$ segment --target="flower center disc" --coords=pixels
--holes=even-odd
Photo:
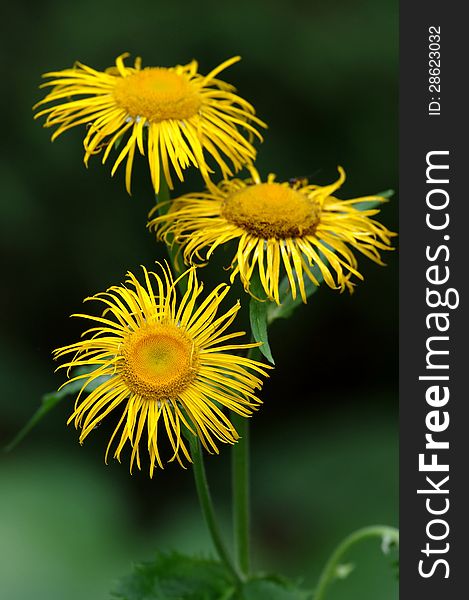
[[[282,239],[300,236],[313,233],[319,221],[320,213],[320,207],[304,194],[288,186],[277,183],[264,183],[253,185],[236,192],[224,200],[222,211],[224,218],[243,229],[259,237],[267,239],[272,238]]]
[[[156,324],[133,333],[124,344],[122,352],[124,358],[122,375],[127,384],[132,391],[144,397],[156,400],[178,396],[196,376],[197,358],[193,350],[193,344],[183,331],[172,325],[166,325]]]
[[[132,118],[141,117],[150,122],[158,122],[169,119],[181,120],[189,118],[197,114],[201,104],[200,98],[189,82],[185,77],[165,68],[156,67],[144,69],[118,80],[113,92],[116,101]]]

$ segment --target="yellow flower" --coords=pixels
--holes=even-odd
[[[317,266],[324,280],[331,288],[352,290],[354,284],[350,281],[352,274],[361,279],[353,249],[381,265],[380,250],[391,250],[390,239],[394,235],[372,217],[380,210],[359,210],[354,205],[368,201],[385,201],[381,197],[371,196],[342,201],[332,195],[345,181],[345,172],[339,167],[339,180],[327,186],[309,185],[304,179],[289,183],[276,183],[274,174],[270,174],[266,182],[261,182],[258,172],[251,166],[252,178],[247,180],[235,179],[221,182],[215,189],[200,193],[187,194],[177,199],[168,213],[151,219],[148,226],[157,229],[159,237],[171,241],[172,237],[183,246],[184,260],[189,263],[208,260],[216,247],[237,239],[237,247],[231,263],[231,282],[239,274],[246,291],[250,291],[251,280],[256,269],[265,293],[270,300],[280,303],[279,285],[283,270],[288,278],[292,296],[296,298],[298,289],[302,300],[306,303],[305,276],[315,284],[320,285],[311,268]]]
[[[130,55],[126,53],[116,58],[116,66],[100,72],[78,62],[70,69],[46,73],[44,77],[53,78],[40,87],[52,87],[50,93],[34,107],[55,103],[35,114],[35,118],[47,115],[45,127],[59,126],[52,135],[52,141],[69,128],[81,125],[88,127],[84,142],[86,166],[91,155],[104,151],[102,161],[104,165],[113,147],[117,147],[118,155],[111,172],[112,176],[122,162],[126,161],[126,189],[130,193],[132,167],[136,148],[143,156],[146,152],[155,191],[159,191],[163,175],[172,190],[171,166],[179,179],[183,181],[183,170],[192,165],[199,169],[205,181],[210,184],[210,161],[218,166],[224,179],[253,161],[256,153],[252,145],[253,136],[263,140],[254,125],[266,127],[257,117],[251,104],[234,93],[234,87],[215,78],[219,73],[240,59],[235,57],[225,61],[205,76],[198,73],[197,61],[169,68],[157,67],[141,68],[141,59],[137,57],[133,67],[124,66],[124,59]]]
[[[220,305],[230,288],[222,283],[201,301],[202,284],[198,283],[195,269],[191,269],[174,281],[169,270],[163,267],[161,276],[143,268],[145,284],[141,285],[130,271],[125,286],[115,286],[86,300],[98,300],[106,306],[101,316],[79,315],[98,324],[85,332],[84,339],[55,351],[55,358],[71,356],[60,368],[92,367],[93,371],[72,376],[64,385],[77,381],[84,381],[75,404],[75,409],[68,422],[74,421],[76,428],[81,428],[80,444],[95,427],[114,410],[122,414],[107,447],[106,460],[114,439],[119,437],[113,456],[120,461],[121,452],[128,441],[131,447],[130,471],[135,463],[141,469],[140,446],[145,429],[151,477],[156,465],[163,466],[160,450],[161,439],[160,426],[164,427],[173,452],[169,462],[175,459],[183,466],[183,459],[192,462],[182,432],[183,426],[199,437],[208,452],[218,452],[217,442],[234,444],[239,436],[222,408],[231,409],[246,418],[261,404],[254,391],[263,387],[258,375],[266,376],[266,365],[229,352],[255,347],[259,344],[237,344],[232,341],[245,333],[226,333],[240,307],[239,302],[219,316]],[[182,278],[187,278],[187,290],[178,305],[175,287]],[[88,394],[87,387],[100,383]]]

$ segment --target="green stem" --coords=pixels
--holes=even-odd
[[[387,539],[392,543],[399,544],[399,533],[397,529],[387,526],[377,525],[363,528],[354,532],[343,540],[337,547],[326,564],[321,574],[317,587],[315,591],[314,600],[322,600],[326,590],[330,584],[336,577],[337,568],[344,554],[356,543],[368,538],[377,537]]]
[[[234,581],[238,586],[242,581],[242,577],[234,565],[226,549],[221,535],[211,497],[206,476],[200,442],[197,436],[189,433],[189,438],[193,463],[194,476],[198,498],[208,528],[214,545],[219,557],[233,577]],[[164,177],[162,177],[160,188],[157,198],[158,204],[167,203],[159,207],[159,213],[164,214],[168,211],[170,196],[168,185]],[[170,262],[174,270],[178,271],[177,259],[178,245],[169,243],[167,245]],[[183,278],[178,284],[181,294],[184,294],[187,289],[187,278]]]
[[[160,204],[164,203],[169,202],[170,196],[169,187],[163,174],[161,172],[161,177],[160,186],[159,190],[157,194],[157,203]],[[169,208],[169,204],[165,204],[159,208],[159,214],[166,214]],[[161,170],[161,165],[160,168]]]
[[[245,418],[232,411],[231,416],[232,423],[240,436],[238,442],[232,447],[232,478],[233,500],[233,520],[235,551],[238,567],[244,575],[248,575],[250,568],[250,502],[249,479],[249,421]]]
[[[233,512],[233,529],[235,545],[235,553],[238,567],[245,576],[249,576],[250,568],[250,464],[249,441],[249,420],[232,411],[231,420],[241,439],[232,447],[232,490]],[[248,353],[247,357],[253,359],[259,357],[258,348],[251,348]]]
[[[194,435],[190,435],[190,445],[193,464],[194,476],[198,497],[206,523],[211,535],[212,540],[219,557],[233,577],[237,585],[241,584],[243,580],[242,576],[234,565],[227,551],[221,535],[216,517],[206,476],[201,448],[199,439]]]
[[[171,205],[170,202],[170,192],[169,187],[163,174],[163,170],[160,164],[161,174],[160,188],[157,197],[157,203],[160,205],[158,209],[158,214],[163,215],[167,213]],[[178,253],[180,248],[178,244],[173,243],[173,237],[169,236],[166,244],[170,262],[175,274],[180,274],[180,267],[178,259]],[[187,277],[185,277],[179,281],[178,286],[182,295],[187,291]]]

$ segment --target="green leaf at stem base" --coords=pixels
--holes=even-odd
[[[154,561],[135,565],[133,574],[123,579],[111,595],[117,600],[311,600],[312,592],[300,589],[296,584],[279,576],[258,575],[237,586],[223,564],[210,559],[186,556],[178,553],[159,553]]]

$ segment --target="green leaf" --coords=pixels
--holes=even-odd
[[[389,189],[382,192],[377,193],[376,195],[384,198],[389,199],[393,197],[395,193],[395,190],[393,189]]]
[[[289,318],[297,307],[303,303],[299,292],[294,300],[292,297],[288,279],[285,275],[279,287],[279,292],[280,304],[270,303],[267,310],[267,320],[268,324],[279,318]],[[307,299],[308,298],[318,291],[318,286],[316,285],[307,278],[305,278],[305,290]],[[323,282],[323,277],[319,267],[315,266],[310,270],[319,283]]]
[[[217,561],[200,557],[191,557],[176,553],[159,553],[153,561],[135,565],[133,574],[122,579],[112,594],[113,598],[120,600],[312,600],[312,591],[302,590],[296,583],[275,575],[258,575],[237,587],[223,565]]]
[[[301,589],[297,584],[278,576],[269,576],[260,578],[252,579],[243,586],[242,600],[312,600],[313,595],[311,591]]]
[[[290,289],[290,285],[287,277],[285,275],[280,284],[279,289],[280,305],[270,302],[267,311],[267,323],[269,324],[279,318],[289,318],[298,306],[302,304],[302,300],[299,295],[293,300]],[[379,200],[363,202],[354,205],[359,211],[374,209],[382,204]],[[307,298],[311,297],[319,288],[307,278],[305,280],[305,289]],[[319,269],[316,265],[311,270],[318,283],[323,282],[323,277]],[[389,189],[375,195],[387,199],[391,198],[394,194],[394,190]],[[327,262],[322,253],[320,258],[324,258],[324,262]]]
[[[233,582],[229,575],[221,564],[213,560],[196,557],[185,556],[177,553],[165,554],[157,554],[154,561],[135,565],[133,573],[121,581],[116,590],[112,591],[112,596],[120,600],[231,600],[236,598],[236,590]]]
[[[268,339],[268,313],[269,307],[272,303],[267,300],[259,277],[253,274],[251,281],[250,290],[256,298],[251,298],[250,303],[250,321],[252,334],[256,342],[261,342],[262,344],[259,348],[260,352],[265,356],[270,363],[275,364],[270,347]]]
[[[119,148],[122,142],[124,135],[125,134],[123,134],[119,136],[114,143],[114,149],[117,151]]]
[[[355,208],[361,211],[365,210],[369,210],[381,206],[382,202],[374,200],[376,201],[365,201],[354,205]],[[395,193],[393,189],[389,189],[374,195],[387,199],[392,198]]]
[[[7,453],[13,450],[40,421],[62,400],[66,397],[72,395],[77,394],[83,385],[84,380],[79,380],[71,383],[58,391],[45,394],[42,398],[41,404],[29,420],[4,449]],[[89,393],[95,389],[109,378],[108,376],[98,377],[89,384],[86,389]],[[92,372],[97,367],[80,367],[74,371],[73,376]]]

